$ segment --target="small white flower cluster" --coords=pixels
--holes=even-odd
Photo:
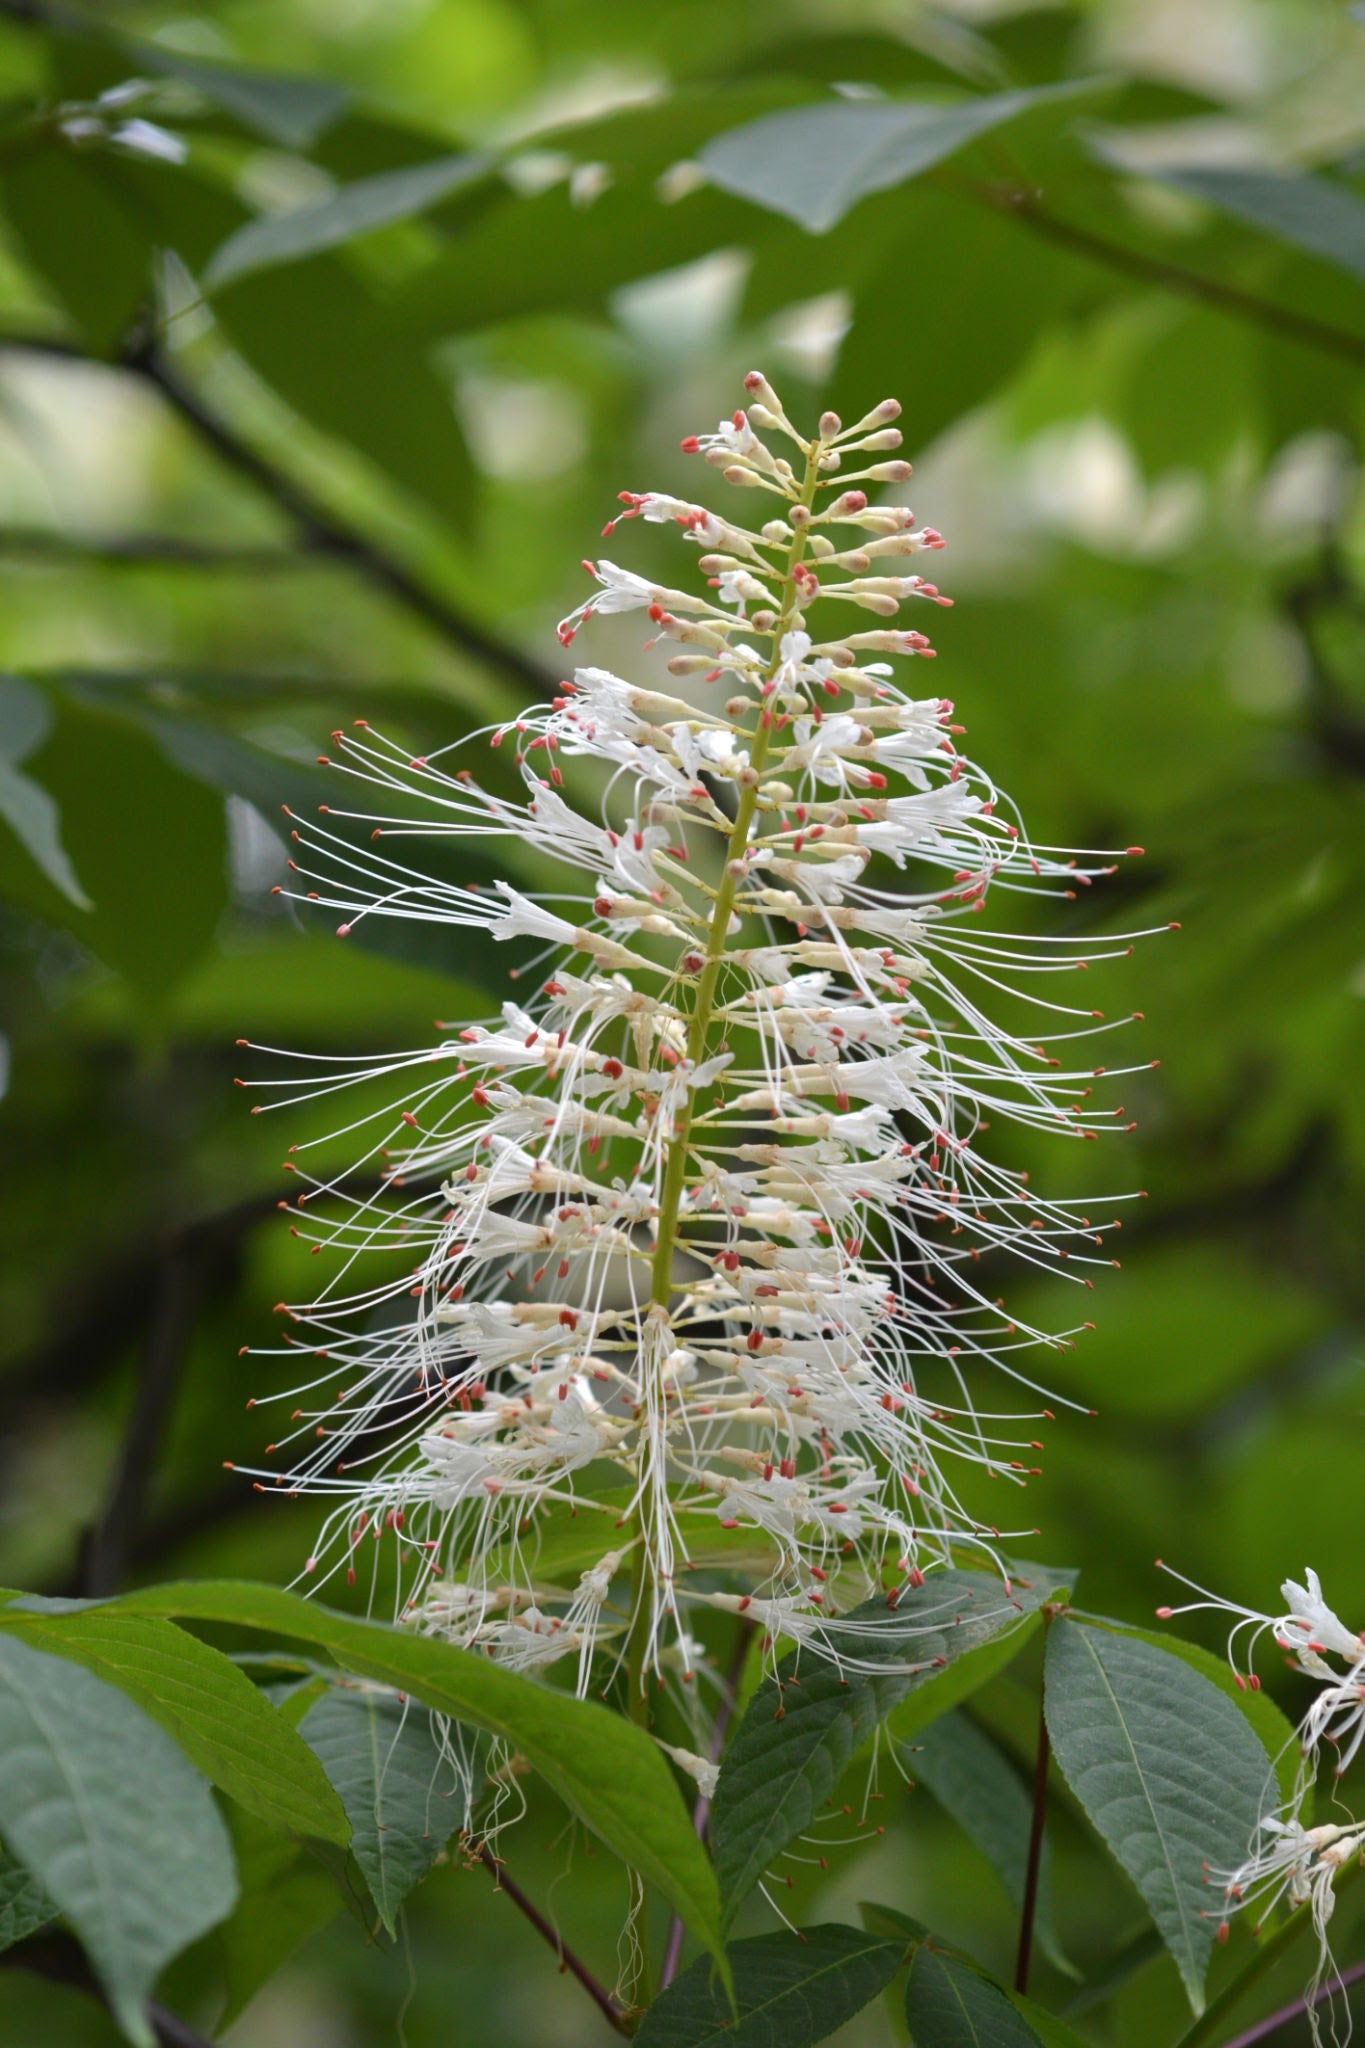
[[[579,666],[551,700],[490,735],[515,758],[519,797],[360,727],[336,738],[335,768],[390,795],[387,808],[337,809],[295,832],[297,895],[340,911],[342,935],[375,914],[537,942],[559,956],[536,996],[394,1060],[317,1060],[304,1086],[253,1081],[296,1101],[389,1075],[398,1099],[356,1121],[383,1190],[351,1194],[302,1170],[297,1229],[342,1258],[339,1274],[309,1304],[288,1306],[289,1344],[317,1362],[277,1450],[294,1463],[274,1484],[338,1499],[313,1561],[350,1568],[366,1535],[398,1548],[407,1618],[524,1670],[573,1656],[583,1689],[599,1647],[627,1666],[631,1689],[697,1667],[689,1615],[749,1610],[768,1632],[839,1656],[842,1619],[861,1599],[921,1581],[964,1540],[979,1552],[1010,1536],[959,1494],[954,1465],[1022,1486],[1035,1466],[1041,1391],[1013,1355],[1072,1341],[1012,1318],[996,1295],[998,1253],[1089,1286],[1088,1266],[1113,1263],[1083,1201],[1047,1202],[980,1145],[992,1120],[1093,1140],[1125,1112],[1093,1107],[1094,1037],[1122,1023],[1035,989],[1127,950],[981,929],[989,891],[1045,890],[1073,899],[1111,860],[1032,846],[989,779],[962,752],[950,702],[904,695],[885,656],[930,657],[924,634],[889,624],[840,636],[813,623],[836,603],[890,620],[905,600],[947,605],[934,582],[882,569],[942,547],[942,536],[867,491],[906,478],[890,400],[847,429],[830,413],[806,439],[757,373],[748,410],[688,444],[733,485],[763,494],[773,515],[752,528],[662,493],[624,494],[624,518],[670,525],[699,548],[704,594],[662,586],[604,559],[587,565],[596,589],[559,627],[564,647],[598,614],[644,612],[685,696]],[[563,899],[440,879],[399,857],[397,842],[503,840],[575,877]],[[1029,1414],[982,1412],[979,1388],[992,1364],[1025,1389]],[[600,1533],[567,1569],[549,1554],[570,1522]],[[571,758],[598,813],[562,794]],[[373,1282],[351,1279],[360,1252],[379,1254]],[[1046,1018],[1049,1043],[1025,1034],[1030,1013]]]
[[[1345,1813],[1344,1822],[1310,1825],[1324,1746],[1333,1753],[1333,1777],[1339,1781],[1365,1744],[1365,1634],[1351,1631],[1324,1601],[1319,1576],[1308,1568],[1305,1585],[1286,1579],[1281,1588],[1286,1611],[1273,1616],[1226,1601],[1176,1574],[1200,1599],[1156,1610],[1161,1619],[1209,1609],[1236,1615],[1228,1643],[1239,1685],[1259,1691],[1260,1679],[1250,1668],[1250,1653],[1267,1634],[1319,1688],[1297,1727],[1301,1756],[1291,1799],[1281,1804],[1270,1784],[1267,1803],[1244,1861],[1234,1870],[1208,1873],[1223,1886],[1225,1906],[1218,1936],[1226,1939],[1229,1914],[1253,1904],[1259,1921],[1283,1900],[1293,1908],[1309,1906],[1318,1941],[1317,1965],[1306,1994],[1316,2039],[1319,2025],[1315,2002],[1334,1967],[1325,1929],[1334,1909],[1336,1877],[1355,1859],[1365,1860],[1365,1824]],[[1344,2014],[1344,2032],[1338,2031],[1338,2011],[1330,2010],[1333,2042],[1349,2039],[1350,2015]],[[1238,1667],[1239,1653],[1248,1659],[1245,1674]]]

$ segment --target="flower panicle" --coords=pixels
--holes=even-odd
[[[335,913],[343,937],[374,916],[452,927],[459,947],[511,944],[526,995],[392,1059],[318,1057],[251,1085],[275,1108],[364,1087],[347,1133],[365,1181],[331,1176],[332,1140],[297,1147],[292,1228],[331,1264],[314,1299],[285,1305],[282,1354],[304,1360],[307,1375],[259,1483],[334,1501],[311,1566],[357,1574],[363,1547],[397,1556],[401,1614],[521,1669],[573,1657],[583,1689],[599,1652],[626,1666],[635,1695],[650,1675],[685,1688],[699,1667],[691,1621],[745,1602],[770,1637],[856,1662],[853,1608],[896,1599],[965,1546],[991,1556],[1028,1531],[986,1514],[981,1479],[1026,1487],[1054,1412],[1027,1354],[1070,1346],[1087,1323],[1047,1332],[1008,1310],[998,1293],[997,1258],[1089,1288],[1119,1221],[1086,1200],[1047,1200],[983,1141],[999,1122],[1083,1141],[1134,1125],[1096,1097],[1101,1076],[1143,1071],[1097,1061],[1097,1043],[1128,1021],[1066,998],[1076,975],[1127,953],[1136,934],[1087,946],[986,925],[987,900],[1017,890],[1075,898],[1135,848],[1077,853],[1033,844],[1009,801],[964,751],[950,700],[907,696],[888,657],[932,657],[925,634],[888,623],[849,633],[824,618],[845,605],[891,622],[906,602],[950,603],[934,583],[899,567],[944,540],[868,489],[905,481],[892,400],[846,429],[828,412],[806,439],[757,372],[744,410],[687,443],[730,484],[777,501],[760,526],[658,492],[624,493],[616,520],[670,525],[698,549],[702,588],[674,588],[603,558],[586,565],[595,590],[560,623],[563,647],[603,614],[642,612],[665,660],[638,683],[599,666],[576,666],[549,701],[487,730],[490,770],[475,775],[469,742],[418,756],[361,722],[326,757],[350,795],[294,830],[289,894]],[[1014,1387],[1013,1403],[983,1400],[988,1374]]]

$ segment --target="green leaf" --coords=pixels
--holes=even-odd
[[[1087,1613],[1073,1613],[1072,1617],[1088,1627],[1103,1629],[1144,1643],[1178,1658],[1211,1682],[1237,1707],[1273,1761],[1281,1796],[1288,1800],[1296,1783],[1301,1756],[1298,1732],[1277,1702],[1263,1689],[1253,1690],[1238,1678],[1227,1659],[1167,1631],[1146,1629]]]
[[[0,1829],[11,1849],[35,1875],[79,1935],[125,2036],[142,2048],[155,2048],[143,2006],[165,1963],[230,1911],[237,1894],[230,1843],[207,1786],[170,1739],[122,1694],[64,1659],[49,1657],[6,1634],[0,1638]]]
[[[477,479],[455,408],[453,384],[434,369],[425,347],[341,254],[322,251],[287,265],[240,274],[216,293],[213,307],[228,338],[258,373],[301,417],[360,452],[389,477],[460,529],[471,525]]]
[[[1062,1618],[1049,1631],[1045,1679],[1047,1721],[1056,1760],[1084,1810],[1140,1892],[1180,1972],[1195,2012],[1203,2009],[1203,1984],[1218,1919],[1203,1866],[1234,1868],[1243,1858],[1275,1776],[1269,1758],[1246,1719],[1215,1685],[1167,1648]]]
[[[898,1909],[869,1901],[860,1901],[859,1914],[862,1924],[868,1932],[890,1939],[895,1939],[904,1936],[908,1942],[913,1944],[932,1939],[931,1932],[925,1924]]]
[[[1029,1599],[1046,1597],[1041,1590],[1006,1592],[1001,1578],[984,1573],[947,1569],[930,1575],[921,1588],[905,1591],[892,1611],[884,1598],[873,1600],[843,1618],[832,1640],[844,1667],[795,1653],[757,1691],[725,1752],[712,1811],[712,1837],[716,1870],[727,1912],[731,1914],[770,1863],[813,1820],[860,1742],[913,1690],[928,1683],[961,1654],[1018,1623]]]
[[[1365,202],[1342,183],[1306,174],[1212,165],[1164,166],[1144,173],[1199,198],[1271,236],[1334,265],[1356,278],[1365,280]]]
[[[53,799],[40,785],[6,761],[0,760],[0,814],[45,876],[77,908],[88,911],[94,907],[82,888],[61,840],[59,808]]]
[[[285,809],[305,825],[338,796],[338,779],[317,767],[287,759],[251,741],[191,719],[140,710],[133,712],[140,726],[156,738],[166,759],[194,781],[250,801],[283,839],[292,828]],[[484,988],[506,993],[507,950],[486,934],[472,929],[452,935],[452,928],[437,919],[371,917],[357,920],[348,943],[447,975],[478,976]],[[454,850],[432,841],[423,852],[422,872],[463,884],[517,872],[520,865],[518,841],[500,842],[493,854],[472,852],[465,844]],[[384,806],[391,816],[422,816],[420,803],[395,794]],[[315,916],[329,937],[335,935],[338,913],[319,910]],[[299,904],[300,915],[313,917],[311,905]]]
[[[814,234],[832,229],[863,197],[894,187],[947,160],[979,137],[1039,108],[1059,104],[1065,113],[1072,102],[1095,91],[1093,81],[1069,81],[1061,84],[970,99],[948,106],[931,102],[841,99],[773,113],[714,137],[700,152],[700,159],[715,185],[787,217]]]
[[[226,2003],[216,2031],[224,2033],[265,1983],[307,1937],[342,1912],[345,1899],[332,1874],[308,1848],[264,1824],[243,1809],[235,1806],[227,1816],[239,1875],[241,1895],[233,1913],[208,1937],[221,1962]]]
[[[895,1740],[908,1742],[940,1715],[961,1704],[1011,1663],[1041,1625],[1041,1609],[1048,1600],[1064,1600],[1077,1574],[1024,1562],[1010,1564],[1011,1590],[1023,1616],[1014,1627],[999,1630],[992,1622],[965,1617],[954,1639],[954,1660],[928,1684],[916,1687],[893,1711],[887,1722],[888,1731]]]
[[[395,1934],[398,1910],[410,1889],[423,1877],[467,1811],[467,1780],[452,1787],[452,1764],[433,1734],[430,1715],[424,1710],[371,1691],[330,1688],[301,1719],[300,1734],[315,1753],[342,1802],[352,1828],[351,1848],[387,1930]],[[458,1792],[453,1808],[447,1805],[453,1789]]]
[[[472,155],[451,155],[429,162],[400,167],[346,183],[322,200],[246,223],[219,248],[205,270],[203,282],[209,290],[247,273],[298,260],[351,240],[384,225],[412,217],[479,177],[487,168],[486,159]]]
[[[53,743],[44,749],[41,773],[61,808],[65,840],[78,871],[97,879],[94,918],[67,919],[83,943],[124,976],[146,997],[164,996],[211,945],[227,898],[226,832],[222,799],[171,769],[132,722],[64,703]],[[130,806],[135,791],[139,829],[130,828]]]
[[[345,1845],[350,1834],[346,1815],[317,1758],[240,1668],[229,1658],[168,1621],[99,1610],[44,1614],[11,1606],[0,1610],[0,1627],[13,1630],[35,1647],[70,1659],[121,1690],[167,1730],[194,1764],[234,1799],[273,1825]]]
[[[9,1948],[57,1917],[59,1909],[32,1873],[0,1844],[0,1951]]]
[[[866,274],[848,280],[856,299],[853,326],[840,351],[829,397],[835,408],[859,418],[867,389],[897,390],[906,403],[902,423],[908,447],[920,448],[966,411],[992,399],[1020,370],[1041,332],[1113,293],[1114,281],[1095,262],[1021,231],[1019,223],[955,186],[951,189],[926,179],[898,191],[893,202],[866,213],[867,228],[859,237],[859,263],[867,262]],[[909,325],[934,368],[933,377],[904,377],[904,335]],[[926,277],[951,275],[954,289],[945,295],[926,288]],[[1008,294],[997,289],[1001,274],[1011,277]],[[848,265],[838,239],[827,244]]]
[[[350,98],[343,87],[321,78],[204,61],[154,43],[123,36],[119,40],[139,69],[174,78],[192,86],[251,130],[286,149],[306,151],[344,110]]]
[[[50,287],[75,324],[86,347],[96,356],[114,357],[150,300],[153,248],[105,176],[100,158],[76,155],[55,145],[28,152],[5,168],[0,187],[5,209],[27,260]]]
[[[51,730],[53,714],[45,694],[33,685],[16,677],[0,675],[0,760],[17,766],[41,744]]]
[[[623,1529],[631,1511],[632,1493],[624,1489],[603,1489],[595,1495],[593,1510],[554,1508],[517,1539],[515,1557],[521,1559],[534,1581],[573,1588],[582,1572],[599,1562],[614,1530]],[[714,1513],[686,1509],[676,1512],[673,1525],[680,1553],[688,1565],[727,1566],[739,1571],[764,1565],[771,1555],[761,1532],[745,1527],[725,1528]],[[497,1545],[488,1552],[487,1571],[495,1579],[510,1572],[515,1561],[512,1545]]]
[[[737,2007],[733,2013],[708,1959],[700,1957],[669,1986],[648,2010],[636,2036],[642,2048],[784,2048],[808,2048],[826,2038],[871,2001],[890,1982],[906,1951],[904,1942],[884,1940],[843,1925],[823,1925],[793,1933],[784,1931],[736,1943],[729,1948]]]
[[[1013,1903],[1020,1908],[1024,1900],[1032,1810],[1031,1794],[1010,1761],[982,1730],[963,1713],[950,1711],[922,1731],[907,1761],[915,1776],[985,1855]],[[1051,1913],[1048,1845],[1045,1841],[1036,1902],[1035,1935],[1040,1950],[1054,1966],[1069,1976],[1078,1974],[1060,1946]]]
[[[860,1902],[859,1911],[862,1922],[870,1932],[890,1938],[903,1935],[917,1952],[926,1945],[931,1956],[980,1979],[982,1974],[968,1957],[937,1939],[923,1924],[895,1908],[872,1902]],[[992,1983],[992,1988],[1002,1990],[1009,2003],[1034,2031],[1044,2048],[1084,2048],[1079,2036],[1060,2019],[1021,1994]]]
[[[330,1650],[348,1671],[407,1692],[433,1709],[499,1737],[521,1752],[569,1808],[662,1894],[718,1960],[724,1957],[716,1883],[666,1762],[648,1736],[596,1703],[577,1700],[462,1649],[380,1623],[356,1620],[277,1588],[237,1581],[206,1581],[143,1589],[120,1598],[118,1610],[223,1622],[316,1643]]]
[[[923,1945],[914,1954],[907,1979],[905,2009],[914,2048],[1044,2048],[1039,2034],[999,1986],[955,1958]]]

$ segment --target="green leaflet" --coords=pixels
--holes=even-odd
[[[227,2029],[264,1984],[309,1935],[335,1918],[351,1902],[337,1882],[336,1873],[307,1847],[269,1827],[240,1807],[229,1811],[228,1823],[238,1870],[241,1895],[233,1911],[206,1940],[221,1969],[226,2003],[218,2021],[218,2033]]]
[[[1304,252],[1330,262],[1358,280],[1365,280],[1365,201],[1343,184],[1308,174],[1217,165],[1164,166],[1150,175],[1204,200],[1257,229]]]
[[[1290,1798],[1296,1780],[1301,1753],[1298,1732],[1270,1693],[1241,1684],[1228,1660],[1165,1629],[1141,1628],[1079,1611],[1071,1616],[1088,1627],[1101,1629],[1139,1641],[1173,1655],[1206,1678],[1237,1707],[1273,1761],[1281,1797]]]
[[[1178,1968],[1195,2012],[1203,2008],[1203,1985],[1219,1915],[1219,1892],[1205,1881],[1205,1865],[1231,1869],[1244,1857],[1268,1791],[1274,1792],[1273,1765],[1242,1712],[1214,1684],[1166,1647],[1062,1618],[1049,1631],[1045,1680],[1047,1721],[1056,1760],[1082,1807],[1139,1890]]]
[[[351,1849],[387,1931],[396,1933],[397,1912],[408,1892],[422,1878],[466,1813],[467,1779],[455,1772],[434,1736],[430,1715],[422,1708],[370,1690],[331,1688],[307,1710],[299,1725],[300,1734],[321,1763],[344,1806],[351,1825]]]
[[[292,262],[423,211],[485,173],[485,159],[470,155],[454,155],[377,173],[345,184],[321,200],[280,213],[267,214],[238,228],[215,253],[204,273],[204,284],[209,290],[250,272]]]
[[[929,101],[837,99],[770,114],[714,137],[699,154],[712,181],[733,194],[790,218],[814,234],[831,230],[863,197],[897,186],[953,156],[972,141],[1041,108],[1053,108],[1064,124],[1080,110],[1077,103],[1109,88],[1096,81],[1068,81],[1060,84],[969,99],[947,106]]]
[[[59,1910],[39,1881],[24,1865],[13,1858],[0,1843],[0,1951],[9,1948],[55,1918]]]
[[[907,1981],[905,2009],[914,2048],[1043,2048],[1042,2038],[1002,1988],[949,1955],[921,1945],[913,1956]]]
[[[906,1591],[893,1611],[879,1598],[845,1616],[833,1641],[848,1663],[844,1671],[822,1660],[793,1655],[759,1687],[725,1753],[711,1817],[716,1869],[727,1912],[732,1913],[775,1856],[810,1825],[856,1748],[894,1708],[961,1656],[1013,1627],[1051,1591],[1050,1576],[1021,1566],[1031,1583],[1006,1594],[1002,1580],[992,1574],[952,1569],[931,1574],[920,1588]],[[855,1661],[887,1668],[860,1671],[851,1667]]]
[[[496,1735],[521,1752],[571,1810],[668,1899],[697,1936],[725,1966],[717,1884],[664,1759],[648,1736],[597,1704],[573,1699],[470,1652],[384,1624],[354,1619],[274,1587],[235,1581],[208,1581],[145,1589],[122,1597],[116,1611],[149,1613],[233,1624],[319,1644],[332,1652],[347,1670],[405,1691],[437,1711]]]
[[[950,2030],[943,2035],[943,2048],[972,2048],[972,2035],[961,2031],[968,2023],[976,2026],[984,2044],[991,2044],[992,2034],[981,2030],[996,2026],[1000,2048],[1030,2048],[1035,2039],[1044,2048],[1084,2048],[1079,2036],[1062,2020],[1028,1998],[989,1979],[968,1957],[935,1937],[923,1924],[891,1907],[863,1901],[859,1915],[868,1930],[891,1938],[899,1934],[909,1942],[919,1974],[916,1995],[928,2012],[937,2002],[941,2009],[939,2017]],[[1001,1998],[1026,2025],[1023,2034],[1010,2033],[1011,2019],[999,2009]],[[936,2032],[930,2048],[940,2048],[940,2037]]]
[[[888,1732],[899,1741],[909,1741],[941,1714],[962,1703],[1013,1661],[1041,1624],[1041,1610],[1048,1601],[1065,1600],[1078,1574],[1014,1560],[1010,1564],[1012,1594],[1021,1612],[1015,1624],[1002,1629],[990,1622],[964,1617],[958,1625],[952,1662],[927,1685],[913,1690],[893,1711],[888,1721]]]
[[[636,2037],[642,2048],[763,2048],[812,2048],[863,2008],[890,1982],[906,1951],[904,1942],[883,1939],[843,1925],[824,1925],[794,1933],[784,1931],[733,1944],[728,1952],[733,1972],[736,2008],[733,2013],[707,1958],[696,1960],[649,2008]]]
[[[173,1737],[192,1763],[241,1804],[275,1826],[344,1845],[350,1833],[347,1818],[315,1755],[233,1660],[165,1620],[98,1609],[53,1614],[12,1607],[0,1609],[0,1626],[39,1649],[70,1659],[124,1692]]]
[[[937,1718],[921,1733],[905,1760],[911,1771],[984,1854],[1016,1908],[1023,1905],[1032,1806],[1031,1793],[1012,1763],[988,1736],[962,1712],[950,1712]],[[1039,1949],[1058,1970],[1074,1977],[1079,1975],[1061,1948],[1052,1918],[1047,1847],[1045,1840],[1033,1931]]]
[[[230,1911],[238,1892],[229,1840],[207,1786],[165,1733],[119,1692],[63,1658],[50,1657],[5,1633],[0,1639],[0,1828],[9,1846],[71,1922],[80,1937],[124,2034],[140,2048],[155,2048],[143,2007],[165,1963]]]

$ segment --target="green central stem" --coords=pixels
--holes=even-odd
[[[687,1020],[686,1057],[696,1065],[706,1054],[728,935],[759,797],[759,786],[774,727],[769,705],[760,699],[760,712],[750,751],[751,778],[741,789],[705,944],[704,963],[696,979],[693,1005]],[[667,1145],[652,1265],[649,1313],[667,1318],[674,1290],[674,1250],[687,1174],[696,1089],[688,1090]],[[644,1679],[653,1604],[653,1574],[641,1517],[637,1511],[632,1556],[632,1623],[627,1648],[627,1692],[630,1717],[643,1727],[650,1719]],[[771,682],[779,666],[781,641],[798,609],[796,575],[806,550],[809,529],[803,523],[795,528],[784,569],[782,613],[772,631],[772,660],[764,681]],[[808,456],[799,503],[809,513],[820,481],[821,444],[817,442]]]

